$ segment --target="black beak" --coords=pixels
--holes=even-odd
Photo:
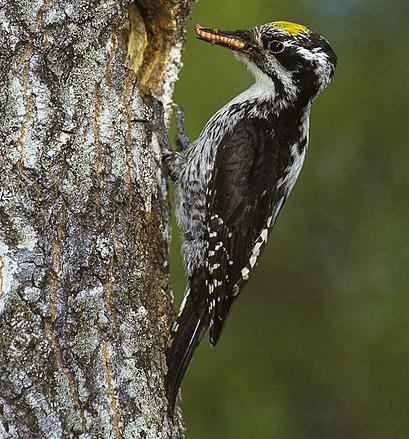
[[[243,50],[247,48],[251,45],[248,38],[245,37],[245,31],[228,31],[216,29],[205,28],[198,24],[197,24],[195,28],[196,33],[199,39],[208,42],[226,47],[235,50]]]

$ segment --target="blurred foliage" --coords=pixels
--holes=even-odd
[[[332,0],[242,1],[202,0],[195,7],[184,55],[184,66],[174,99],[186,109],[187,129],[192,139],[196,137],[206,121],[214,112],[251,83],[252,78],[228,51],[196,40],[193,31],[194,23],[228,29],[247,28],[264,22],[282,19],[303,23],[328,38],[339,56],[339,65],[334,82],[315,103],[312,114],[310,150],[299,180],[279,218],[259,267],[235,306],[219,345],[212,350],[205,337],[193,360],[183,383],[183,404],[188,439],[228,438],[337,439],[409,439],[409,49],[409,3],[405,0],[386,1]],[[171,259],[172,282],[178,304],[185,285],[179,253],[180,237],[175,227]]]

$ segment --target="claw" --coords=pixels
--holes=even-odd
[[[173,164],[175,157],[175,152],[171,149],[168,137],[167,129],[164,118],[164,107],[161,101],[153,96],[151,95],[147,98],[148,104],[152,110],[153,114],[151,119],[133,119],[132,122],[144,123],[152,132],[156,134],[162,154],[162,162],[165,170],[172,180],[175,180],[175,173],[173,170]]]
[[[185,115],[184,111],[182,107],[175,103],[173,105],[175,109],[176,125],[178,134],[175,142],[177,146],[178,150],[184,150],[190,145],[190,141],[185,128]]]

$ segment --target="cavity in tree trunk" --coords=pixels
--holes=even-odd
[[[89,1],[47,0],[42,2],[0,1],[0,398],[0,438],[129,438],[184,437],[181,415],[178,410],[173,420],[168,415],[164,387],[166,368],[165,354],[172,312],[167,267],[169,230],[166,178],[162,169],[160,147],[151,125],[139,120],[153,120],[150,96],[155,96],[165,104],[165,118],[169,118],[173,87],[180,67],[180,55],[192,0]]]

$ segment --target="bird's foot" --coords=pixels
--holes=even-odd
[[[185,114],[183,108],[177,104],[173,104],[175,111],[176,124],[177,132],[177,136],[175,140],[176,145],[178,150],[181,151],[185,150],[190,144],[190,141],[185,128]]]
[[[152,95],[148,97],[148,102],[153,114],[151,119],[133,119],[132,122],[137,122],[144,123],[152,132],[156,134],[161,151],[162,158],[162,162],[166,169],[171,179],[176,180],[172,169],[175,158],[175,152],[171,149],[164,117],[164,108],[162,102]]]

